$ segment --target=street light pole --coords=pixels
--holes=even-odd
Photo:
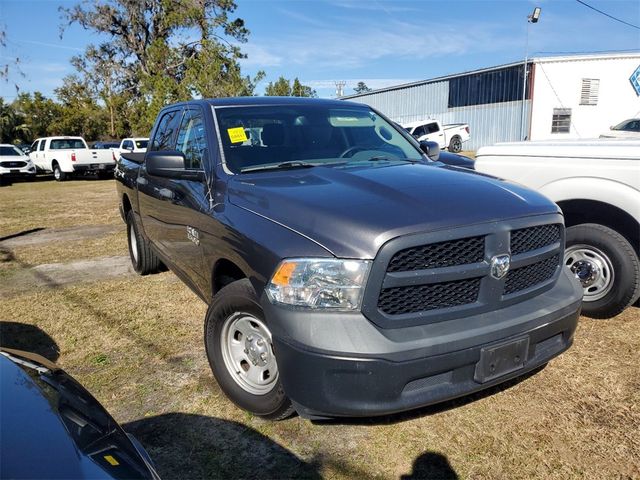
[[[541,7],[535,7],[533,12],[527,18],[526,40],[525,45],[525,56],[523,68],[523,88],[522,99],[521,122],[521,139],[526,141],[527,134],[527,130],[525,122],[526,116],[526,99],[528,71],[528,52],[529,30],[530,24],[538,22],[541,11]]]

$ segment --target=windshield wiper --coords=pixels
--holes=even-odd
[[[380,155],[378,156],[374,156],[369,158],[368,161],[401,161],[405,162],[416,163],[420,161],[418,160],[412,159],[392,158],[387,157],[387,156]]]
[[[316,165],[309,163],[301,161],[289,161],[276,164],[270,164],[252,167],[247,167],[240,170],[241,173],[247,173],[249,172],[260,171],[278,169],[303,168],[308,168],[315,167]]]

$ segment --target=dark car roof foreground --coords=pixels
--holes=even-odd
[[[188,104],[200,104],[216,106],[250,106],[273,105],[323,105],[340,107],[348,106],[362,108],[370,108],[365,104],[334,99],[326,99],[302,97],[266,96],[247,96],[243,97],[230,97],[210,99],[196,99],[170,105],[167,107],[173,107]]]
[[[102,406],[78,382],[47,360],[34,354],[2,348],[0,355],[0,427],[4,439],[0,443],[0,478],[111,478],[115,479],[158,478],[148,458],[136,441],[128,436]]]

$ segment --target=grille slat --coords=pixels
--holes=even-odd
[[[539,284],[553,277],[559,265],[560,258],[558,254],[538,262],[522,267],[513,270],[508,273],[505,284],[504,294],[507,295],[518,292]]]
[[[402,250],[395,254],[389,263],[387,270],[389,272],[412,271],[424,269],[429,269],[476,263],[483,261],[484,255],[484,236],[473,237],[419,246]]]
[[[527,252],[548,246],[560,241],[560,226],[556,224],[543,225],[516,230],[512,231],[511,236],[511,254],[515,255]]]
[[[401,287],[382,289],[378,301],[378,308],[383,312],[389,315],[405,314],[464,305],[477,301],[481,278],[473,279],[461,280],[425,285]]]
[[[28,164],[27,163],[23,161],[2,161],[4,162],[0,162],[0,166],[4,168],[20,168],[24,167]]]

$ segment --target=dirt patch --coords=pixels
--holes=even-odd
[[[80,226],[57,229],[45,229],[33,231],[23,235],[15,234],[6,240],[0,241],[0,248],[11,248],[38,245],[56,242],[61,242],[82,240],[96,238],[108,235],[123,229],[120,225],[84,225]]]
[[[0,296],[10,296],[22,293],[31,289],[46,287],[55,288],[77,283],[87,283],[123,277],[130,276],[135,274],[128,256],[109,256],[104,257],[67,263],[56,263],[39,265],[29,268],[17,271],[11,275],[5,276],[0,284]]]

